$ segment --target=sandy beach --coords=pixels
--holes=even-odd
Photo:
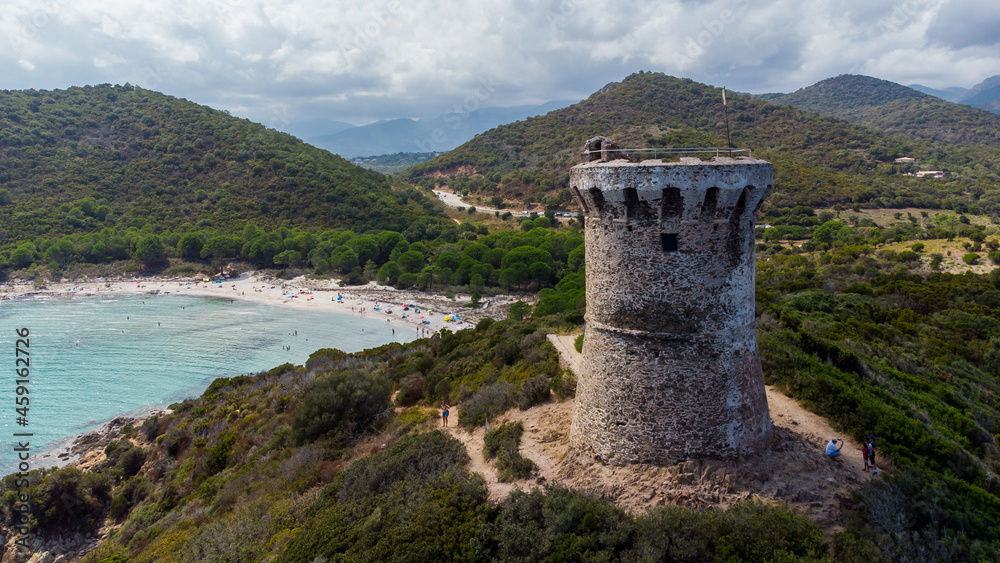
[[[297,309],[387,319],[390,325],[411,327],[421,336],[430,336],[442,329],[456,330],[473,327],[482,317],[505,318],[510,305],[517,301],[518,297],[502,296],[484,298],[480,307],[476,309],[466,307],[472,296],[459,294],[451,298],[431,293],[404,291],[372,282],[364,286],[339,287],[336,280],[311,280],[301,276],[288,281],[255,272],[251,272],[217,282],[219,278],[169,277],[98,279],[44,284],[40,289],[27,282],[0,283],[0,300],[36,296],[94,296],[125,293],[152,295],[160,294],[206,296],[228,299],[243,299]]]

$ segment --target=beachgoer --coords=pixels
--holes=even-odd
[[[841,449],[844,444],[843,440],[836,438],[832,438],[826,447],[826,453],[829,457],[834,458],[841,455]]]
[[[442,401],[440,406],[443,426],[446,427],[448,426],[448,419],[450,407],[446,402]]]
[[[864,465],[864,470],[867,474],[870,465],[869,462],[869,449],[867,444],[864,444],[862,448],[862,453]]]

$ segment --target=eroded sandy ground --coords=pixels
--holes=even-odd
[[[826,420],[806,410],[773,388],[766,387],[770,411],[775,427],[773,443],[768,451],[736,460],[694,460],[663,467],[643,464],[608,466],[590,457],[570,451],[568,440],[574,401],[549,402],[524,411],[513,410],[491,423],[495,425],[510,421],[521,421],[525,429],[520,452],[538,465],[538,472],[531,479],[514,483],[499,483],[494,467],[482,459],[484,428],[479,428],[470,433],[455,427],[446,430],[465,444],[472,459],[470,469],[486,477],[492,500],[500,501],[513,490],[557,484],[585,491],[594,496],[611,501],[635,513],[657,506],[680,505],[694,508],[725,507],[731,503],[749,499],[777,501],[793,507],[820,524],[828,536],[841,527],[843,504],[850,502],[851,492],[872,476],[864,472],[860,446],[848,439],[840,459],[831,461],[823,452],[830,437],[845,437],[832,428]],[[573,346],[573,335],[553,337],[566,367],[577,370],[581,358]],[[457,421],[459,407],[454,407],[451,420]]]

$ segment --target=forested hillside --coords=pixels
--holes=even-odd
[[[140,234],[167,237],[192,231],[237,234],[250,222],[268,230],[279,226],[349,228],[362,232],[385,229],[403,231],[418,217],[443,218],[432,202],[415,190],[394,191],[384,176],[364,169],[289,136],[210,108],[140,88],[106,85],[50,91],[0,91],[0,251],[40,237],[75,236],[74,245],[83,247],[91,262],[121,258],[101,249],[122,246],[129,257]]]
[[[973,146],[1000,148],[1000,116],[985,110],[943,100],[891,82],[870,77],[854,75],[843,75],[825,80],[787,95],[768,95],[762,98],[774,103],[791,105],[801,109],[839,118],[882,132],[919,140]]]
[[[1000,150],[933,143],[889,135],[818,114],[734,94],[729,96],[729,115],[733,144],[754,149],[754,155],[773,161],[776,167],[775,190],[770,203],[778,205],[834,205],[885,207],[911,206],[1000,212],[1000,197],[994,188],[1000,183]],[[625,148],[680,146],[722,146],[727,140],[720,89],[655,73],[639,73],[607,86],[578,104],[538,117],[492,129],[457,149],[410,170],[409,178],[428,184],[443,180],[425,176],[445,173],[454,189],[520,199],[549,207],[569,204],[568,169],[578,161],[585,140],[596,135],[608,135]],[[922,165],[950,172],[944,181],[929,181],[901,175],[902,169],[891,161],[900,156],[916,157]]]

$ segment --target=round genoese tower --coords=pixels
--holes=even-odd
[[[710,158],[682,157],[678,163],[653,160],[631,163],[623,152],[604,150],[600,158],[571,168],[570,186],[585,215],[586,271],[586,329],[571,436],[572,446],[611,464],[636,463],[668,464],[699,457],[733,457],[762,450],[772,433],[756,337],[754,215],[772,187],[773,169],[769,162],[747,156]]]

